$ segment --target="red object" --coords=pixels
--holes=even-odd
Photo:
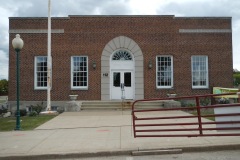
[[[233,95],[237,93],[227,93],[225,94],[214,94],[191,96],[184,97],[166,98],[152,99],[136,100],[132,105],[132,118],[134,137],[190,137],[213,136],[240,136],[240,125],[235,127],[233,124],[240,124],[240,120],[228,121],[221,121],[219,122],[207,120],[203,120],[202,118],[209,117],[217,117],[236,116],[240,116],[240,113],[213,114],[203,115],[201,113],[203,109],[227,107],[240,107],[240,103],[226,104],[217,104],[205,106],[200,106],[200,98],[213,98],[216,96]],[[190,107],[167,108],[153,109],[147,109],[141,110],[135,108],[135,104],[141,102],[151,101],[170,100],[184,100],[187,99],[191,99],[195,100],[196,106]],[[171,116],[171,114],[156,114],[156,112],[161,113],[168,111],[182,111],[184,110],[189,110],[196,111],[196,115],[188,114],[190,115],[183,115]],[[231,124],[234,126],[222,127],[215,127],[220,124]],[[175,123],[169,123],[171,122],[166,123],[166,120],[173,120]],[[193,122],[188,122],[191,118]],[[151,112],[155,114],[147,114]],[[219,130],[221,132],[215,132]],[[225,132],[230,131],[232,132]]]

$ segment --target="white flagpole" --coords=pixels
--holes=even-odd
[[[52,62],[51,57],[51,0],[49,0],[48,3],[48,46],[47,67],[48,72],[47,73],[47,106],[46,110],[49,111],[51,111],[51,92],[50,94],[51,88],[51,71],[52,67],[51,62]]]

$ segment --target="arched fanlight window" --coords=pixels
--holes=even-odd
[[[131,55],[128,51],[124,50],[119,50],[117,51],[116,51],[112,57],[112,60],[132,60],[132,56]]]

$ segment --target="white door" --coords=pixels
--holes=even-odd
[[[112,71],[112,89],[111,91],[112,99],[120,99],[124,98],[125,99],[133,99],[133,76],[132,71]]]

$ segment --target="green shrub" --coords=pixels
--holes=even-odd
[[[27,111],[24,109],[21,109],[19,110],[21,118],[22,116],[26,116],[27,115]],[[17,111],[15,111],[15,116],[17,116]]]
[[[208,106],[210,103],[211,102],[209,98],[204,98],[200,99],[200,105],[203,106]]]
[[[191,103],[191,101],[184,100],[180,100],[181,106],[182,107],[193,107],[197,105],[195,103]]]
[[[57,112],[60,114],[64,112],[64,108],[60,107],[58,107]]]
[[[187,105],[187,101],[185,100],[180,100],[181,106],[182,107],[186,107]]]
[[[37,116],[39,114],[35,111],[33,111],[29,113],[29,116],[32,117]]]
[[[0,109],[0,115],[4,113],[7,113],[8,110],[6,109]]]
[[[32,111],[34,111],[39,115],[43,108],[43,106],[38,104],[35,106],[31,105]]]
[[[188,102],[187,107],[195,107],[197,105],[194,103],[189,103]]]

